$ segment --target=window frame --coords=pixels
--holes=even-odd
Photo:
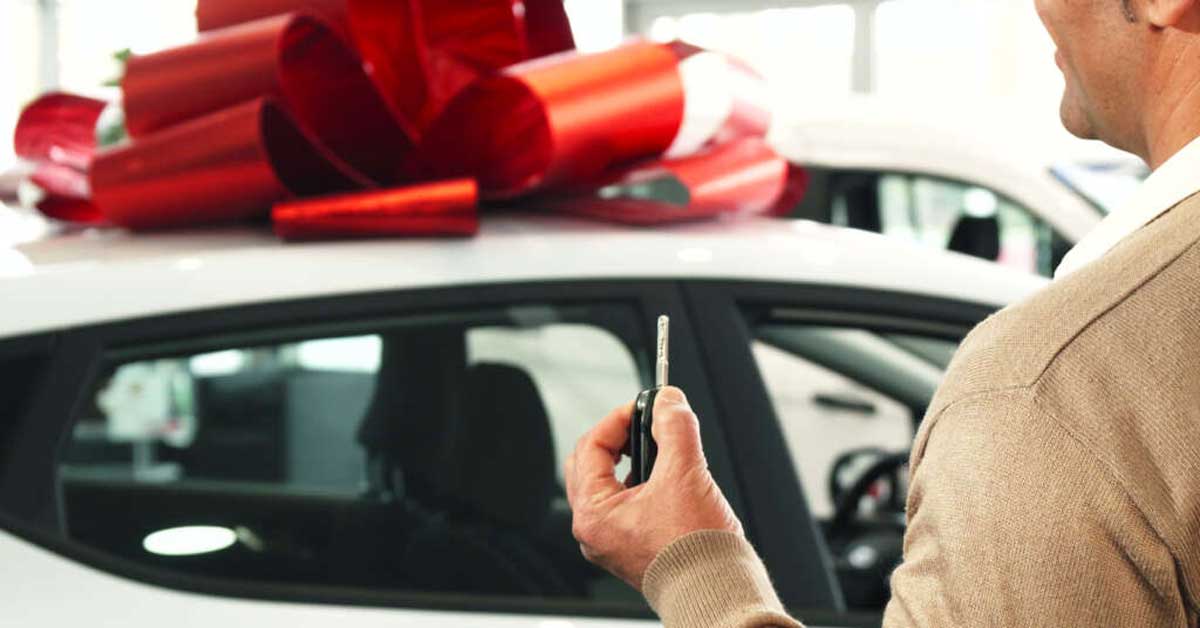
[[[709,465],[737,512],[744,516],[739,485],[704,368],[700,366],[698,336],[694,330],[677,281],[665,280],[600,280],[471,285],[380,292],[240,306],[100,324],[48,334],[56,341],[44,381],[7,448],[11,453],[0,481],[0,529],[66,558],[117,576],[181,591],[238,599],[429,610],[628,619],[653,619],[649,608],[635,609],[628,606],[445,593],[388,592],[362,588],[234,582],[176,572],[116,557],[65,537],[57,467],[72,428],[82,412],[90,386],[107,366],[134,356],[143,359],[184,346],[221,346],[226,338],[275,339],[308,335],[314,330],[365,329],[373,321],[527,304],[629,303],[638,319],[644,345],[649,352],[659,314],[672,316],[672,381],[689,389],[689,399],[701,418]],[[0,339],[0,355],[30,339]]]
[[[710,380],[721,382],[716,399],[727,424],[726,443],[739,459],[749,462],[738,469],[749,516],[747,522],[784,604],[804,620],[815,623],[817,614],[804,609],[834,604],[833,618],[822,618],[830,626],[879,626],[881,614],[846,612],[829,552],[796,473],[783,431],[751,348],[753,337],[745,314],[748,309],[765,307],[795,309],[816,324],[835,322],[929,336],[960,337],[999,308],[993,306],[950,299],[862,288],[802,285],[774,282],[705,281],[688,283],[684,291],[698,326],[705,331],[706,364]]]

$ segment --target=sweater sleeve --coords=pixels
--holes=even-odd
[[[951,406],[918,439],[914,454],[904,561],[891,578],[892,598],[883,621],[886,628],[958,626],[1191,626],[1181,595],[1174,558],[1153,528],[1097,458],[1052,416],[1039,412],[1026,391],[1014,390],[977,396]]]
[[[801,624],[788,617],[771,584],[766,569],[750,544],[740,536],[727,532],[703,531],[690,534],[677,540],[662,551],[649,566],[643,581],[643,590],[653,609],[659,614],[666,628],[802,628]]]

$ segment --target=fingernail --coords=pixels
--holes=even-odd
[[[659,392],[658,397],[666,402],[681,405],[687,405],[687,400],[685,395],[679,388],[673,387],[665,387]]]

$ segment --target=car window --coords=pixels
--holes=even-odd
[[[887,576],[900,560],[903,533],[907,457],[920,420],[958,344],[954,341],[908,334],[887,333],[861,328],[812,324],[766,319],[751,322],[753,337],[752,350],[777,417],[811,514],[818,521],[834,558],[836,570],[847,603],[853,610],[880,611],[888,598]]]
[[[94,384],[90,405],[75,424],[58,466],[67,533],[73,540],[143,565],[222,580],[298,586],[334,586],[393,591],[558,599],[642,607],[640,595],[583,560],[573,539],[559,469],[578,438],[619,400],[630,398],[642,387],[648,367],[634,309],[619,305],[544,306],[418,317],[381,324],[367,331],[199,349],[148,347],[149,356],[116,359]]]
[[[952,180],[913,174],[883,172],[875,173],[831,173],[830,194],[830,223],[873,231],[943,249],[947,249],[993,261],[1023,271],[1050,276],[1069,246],[1048,223],[1020,204],[986,187]]]

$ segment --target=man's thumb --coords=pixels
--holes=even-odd
[[[698,420],[681,389],[673,387],[664,387],[656,396],[653,414],[652,434],[657,444],[659,462],[675,465],[704,464],[704,460]]]

